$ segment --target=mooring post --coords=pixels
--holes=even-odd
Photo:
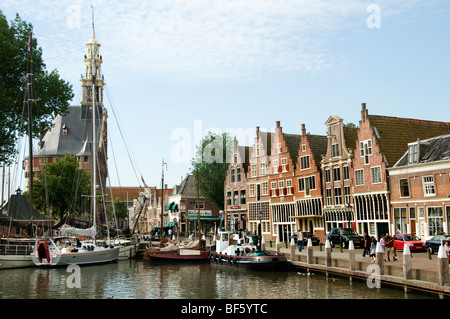
[[[349,257],[349,269],[351,270],[355,270],[356,268],[355,255],[354,244],[352,240],[350,240],[349,243],[348,253]]]
[[[331,246],[329,240],[330,239],[327,239],[325,244],[326,258],[326,265],[327,267],[331,267],[332,264],[331,259]]]
[[[403,254],[403,271],[405,279],[412,279],[412,267],[411,254],[408,243],[404,245]]]
[[[295,243],[294,238],[291,238],[291,261],[294,261],[295,259],[295,250],[296,246]]]
[[[449,284],[449,262],[443,245],[442,244],[439,248],[438,257],[437,255],[438,265],[438,283],[441,285],[445,285]]]
[[[380,270],[380,275],[384,275],[384,253],[383,248],[380,243],[381,242],[377,242],[376,251],[376,265],[378,265]]]
[[[264,236],[262,236],[261,241],[261,250],[263,251],[267,250],[265,248],[265,241]]]
[[[308,238],[307,249],[307,263],[309,264],[313,264],[313,247],[312,243],[311,238]]]

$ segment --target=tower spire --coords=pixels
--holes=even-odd
[[[92,15],[92,39],[95,39],[95,32],[94,17],[95,19],[94,11],[94,7],[91,3]]]

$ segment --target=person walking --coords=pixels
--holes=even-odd
[[[386,250],[387,260],[390,261],[390,253],[392,250],[392,256],[394,262],[395,260],[396,262],[397,258],[394,254],[393,247],[393,238],[387,233],[385,237],[385,244]]]
[[[371,263],[375,263],[376,261],[376,251],[377,241],[373,235],[371,238],[371,246],[370,257],[372,258]]]
[[[370,255],[371,243],[371,237],[366,233],[368,232],[364,232],[364,246],[363,255],[362,255],[364,258],[367,252],[367,255]]]
[[[385,234],[382,234],[380,241],[380,244],[383,254],[385,253]],[[383,260],[386,261],[386,259]]]
[[[303,247],[303,236],[301,231],[299,231],[297,235],[297,246],[299,250],[299,252],[301,252]]]

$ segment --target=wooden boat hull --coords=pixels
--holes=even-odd
[[[209,257],[210,262],[213,264],[217,264],[226,266],[235,267],[245,268],[257,270],[282,270],[287,269],[289,265],[285,256],[281,255],[274,255],[252,256],[246,256],[226,255],[220,254],[214,251],[211,251]]]
[[[175,250],[177,251],[165,252],[148,252],[144,253],[143,261],[180,261],[184,262],[191,261],[205,261],[205,262],[209,261],[209,255],[208,251],[198,251],[190,250],[192,251],[184,250],[185,251]]]
[[[3,269],[23,268],[30,267],[35,267],[35,265],[32,260],[31,255],[0,255],[0,270]]]

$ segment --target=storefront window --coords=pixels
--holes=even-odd
[[[430,235],[435,235],[439,232],[443,232],[443,211],[442,207],[428,207],[428,220]]]
[[[406,233],[407,231],[407,215],[406,207],[401,207],[403,208],[394,208],[394,218],[395,232],[398,233]]]

